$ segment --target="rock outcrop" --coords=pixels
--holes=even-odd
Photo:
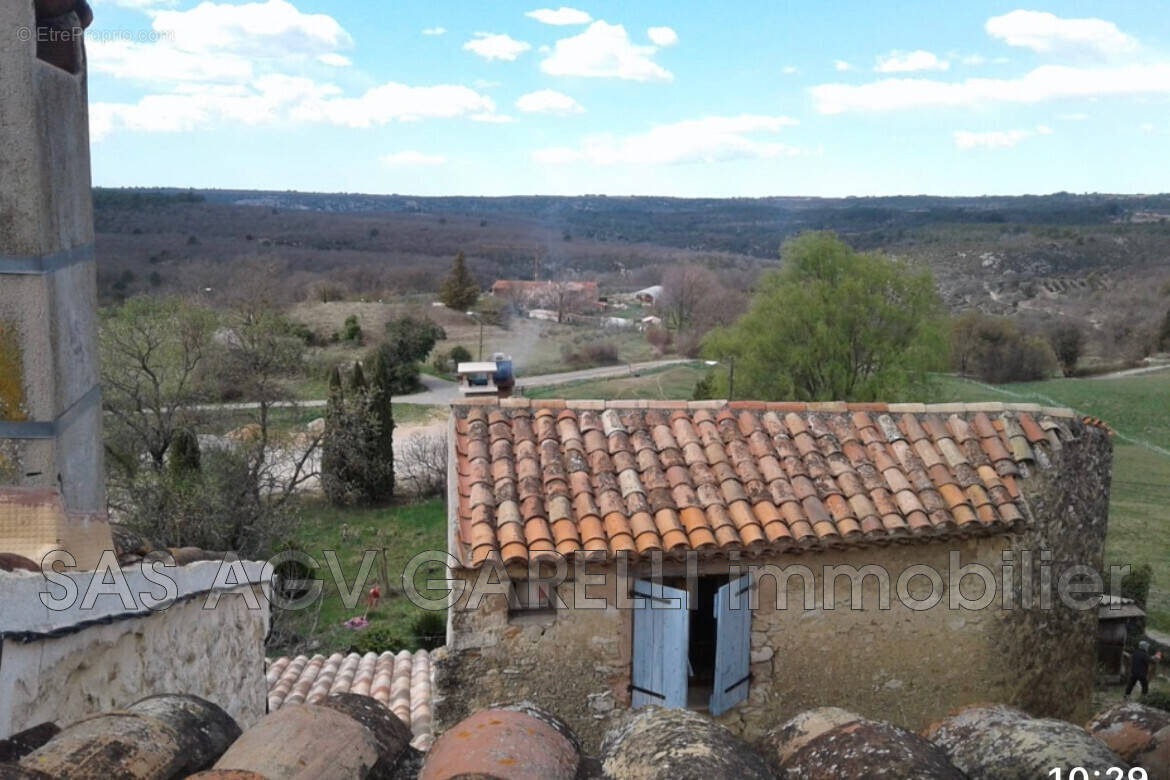
[[[1134,703],[1122,703],[1095,715],[1086,726],[1087,730],[1132,766],[1144,768],[1151,780],[1170,780],[1170,712]]]

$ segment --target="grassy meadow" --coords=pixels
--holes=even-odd
[[[298,547],[321,564],[315,576],[324,582],[323,596],[318,605],[293,615],[293,625],[302,636],[311,637],[317,645],[315,651],[382,650],[417,649],[422,639],[415,631],[415,621],[421,612],[403,593],[401,579],[409,561],[419,553],[432,550],[445,551],[447,547],[445,502],[439,498],[423,502],[383,508],[355,509],[337,509],[322,501],[309,505],[299,532]],[[376,552],[367,582],[353,609],[343,603],[342,590],[331,576],[324,551],[336,551],[345,582],[344,588],[352,588],[361,567],[366,549]],[[375,582],[380,585],[382,597],[377,607],[367,612],[366,593]],[[357,632],[342,625],[347,620],[361,615],[369,620],[368,628]],[[431,578],[444,579],[441,570],[429,565],[423,569]],[[385,647],[373,648],[357,645],[362,640],[379,640]],[[424,594],[436,598],[444,594],[424,590]],[[427,577],[420,574],[415,582],[423,583]]]
[[[1101,418],[1116,431],[1106,559],[1108,564],[1150,564],[1155,571],[1147,607],[1151,625],[1161,630],[1170,630],[1170,491],[1170,369],[1146,374],[1100,379],[1056,379],[1047,381],[990,386],[953,377],[942,377],[935,390],[936,400],[1028,402],[1071,407],[1082,413]]]

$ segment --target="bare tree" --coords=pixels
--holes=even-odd
[[[304,343],[293,334],[290,324],[279,311],[262,298],[238,299],[219,335],[220,351],[216,361],[221,383],[232,384],[248,402],[246,407],[252,422],[243,428],[237,442],[247,458],[250,485],[257,501],[283,503],[308,481],[319,476],[318,452],[321,440],[320,431],[280,431],[274,424],[273,413],[278,409],[296,419],[297,405],[287,386],[287,379],[301,371],[304,358]]]
[[[446,436],[442,434],[414,433],[402,446],[396,457],[399,484],[403,486],[408,494],[420,498],[442,495],[446,489],[448,462],[447,464],[448,448]]]
[[[136,473],[145,455],[152,470],[162,471],[167,453],[179,430],[195,428],[199,421],[198,402],[207,395],[203,377],[216,323],[215,313],[177,299],[154,299],[142,297],[133,299],[103,314],[99,333],[104,407],[110,416],[107,439],[111,465],[128,476]]]

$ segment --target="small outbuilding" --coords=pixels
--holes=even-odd
[[[561,712],[586,743],[593,744],[622,710],[648,705],[701,709],[747,739],[807,708],[836,705],[916,731],[942,711],[971,702],[1000,700],[1034,713],[1083,721],[1092,703],[1099,585],[1077,579],[1101,568],[1107,516],[1111,444],[1106,432],[1063,409],[1024,405],[545,401],[521,399],[457,404],[452,417],[449,494],[451,580],[457,591],[449,615],[447,656],[436,664],[436,720],[440,730],[493,701],[521,697]]]

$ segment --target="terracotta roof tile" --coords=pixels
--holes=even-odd
[[[1046,465],[1076,419],[1061,410],[1022,411],[1003,404],[962,405],[673,402],[669,404],[541,403],[528,407],[509,405],[455,405],[459,507],[454,509],[463,560],[474,567],[497,555],[506,562],[577,552],[640,555],[653,551],[762,549],[881,542],[942,534],[1003,531],[1024,520],[1016,476]]]
[[[433,742],[433,674],[430,654],[424,650],[413,652],[404,650],[396,654],[391,652],[361,654],[357,653],[276,658],[267,662],[266,677],[269,711],[275,711],[284,706],[319,703],[331,694],[348,693],[369,696],[391,709],[413,732],[412,746],[426,751]]]

